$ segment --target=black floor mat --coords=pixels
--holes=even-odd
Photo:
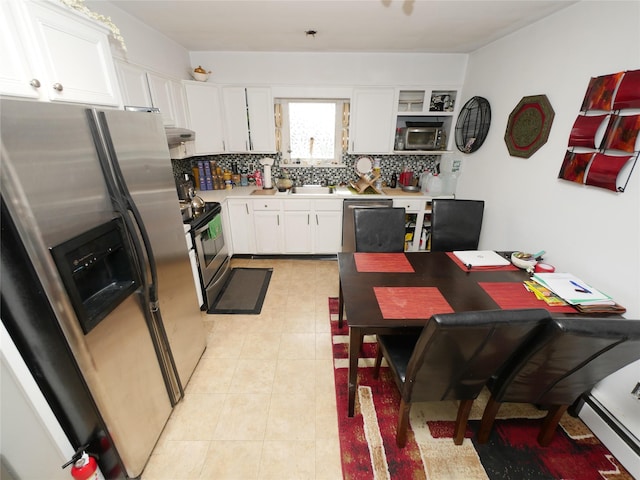
[[[231,272],[230,276],[217,299],[214,303],[213,307],[208,310],[207,314],[260,314],[273,270],[270,268],[234,268]]]

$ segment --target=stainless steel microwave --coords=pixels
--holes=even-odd
[[[408,126],[401,129],[401,135],[404,145],[404,150],[441,150],[446,148],[446,136],[441,126]]]

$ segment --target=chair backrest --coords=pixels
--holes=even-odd
[[[450,399],[475,399],[488,380],[514,353],[520,345],[551,321],[549,313],[546,309],[524,309],[522,310],[498,310],[465,312],[433,315],[424,327],[407,366],[406,377],[402,393],[404,400],[417,401],[432,401]]]
[[[432,203],[431,226],[431,251],[477,250],[482,225],[484,206],[483,200],[433,199]]]
[[[570,405],[582,394],[587,392],[599,381],[628,364],[640,359],[640,320],[596,318],[569,318],[553,320],[539,336],[531,340],[489,385],[493,397],[499,402],[517,402],[550,405]]]
[[[354,208],[355,251],[359,252],[403,252],[405,241],[405,208]]]

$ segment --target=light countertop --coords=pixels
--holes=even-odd
[[[428,199],[433,198],[429,195],[421,192],[405,192],[400,188],[382,188],[383,194],[358,194],[346,187],[336,187],[335,192],[330,194],[295,194],[280,192],[276,189],[264,190],[261,187],[250,186],[236,187],[232,189],[200,191],[196,192],[205,202],[223,202],[227,199],[234,198],[263,198],[267,196],[271,198],[289,199],[296,198],[369,198],[373,199],[378,198],[394,198],[399,197],[403,199],[411,198],[422,199]]]

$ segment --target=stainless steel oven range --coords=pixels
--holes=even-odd
[[[194,248],[200,287],[202,292],[203,302],[201,308],[206,310],[210,309],[228,278],[230,271],[230,263],[222,229],[221,205],[216,202],[207,202],[203,213],[184,223],[191,225],[190,232]]]

